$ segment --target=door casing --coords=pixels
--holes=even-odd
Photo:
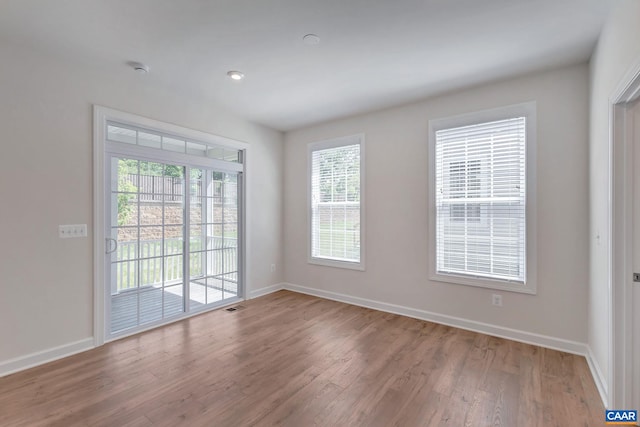
[[[242,151],[242,170],[235,170],[241,173],[243,182],[239,202],[242,206],[238,232],[241,237],[239,260],[239,272],[242,288],[238,300],[246,299],[248,284],[247,276],[249,231],[247,226],[249,218],[247,199],[247,159],[250,155],[250,147],[247,143],[228,138],[194,130],[101,106],[94,105],[93,148],[93,268],[94,311],[93,320],[94,346],[103,345],[106,341],[105,308],[105,268],[107,268],[105,253],[105,236],[106,212],[105,201],[106,191],[105,174],[107,153],[105,139],[107,122],[112,121],[144,128],[153,129],[170,134],[178,135],[194,140],[237,149]],[[166,161],[166,158],[151,156],[140,147],[130,146],[118,154],[130,155],[152,161]],[[196,166],[226,170],[228,166],[226,162],[203,158],[194,162],[191,157],[189,162]],[[179,158],[185,154],[175,153],[177,163],[185,163]]]
[[[635,372],[632,358],[633,344],[633,317],[632,313],[633,234],[633,155],[634,145],[632,127],[632,105],[640,96],[640,61],[624,76],[609,102],[609,119],[610,129],[609,150],[610,192],[609,233],[611,237],[608,248],[610,277],[609,290],[609,374],[607,379],[608,387],[605,405],[613,409],[630,409],[633,404],[633,378],[639,376],[640,372]]]

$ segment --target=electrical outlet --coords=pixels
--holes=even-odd
[[[271,271],[272,273],[276,271],[276,264],[271,264]]]
[[[498,294],[493,294],[492,297],[492,304],[495,306],[502,306],[502,295]]]
[[[87,224],[74,224],[72,225],[59,225],[59,238],[72,238],[87,237]]]

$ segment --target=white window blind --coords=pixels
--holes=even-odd
[[[516,117],[503,120],[437,130],[435,134],[436,216],[436,261],[437,273],[452,274],[495,279],[525,283],[526,271],[526,117]]]
[[[322,144],[316,146],[310,150],[311,244],[311,257],[351,263],[361,263],[361,147],[360,143],[322,148]]]

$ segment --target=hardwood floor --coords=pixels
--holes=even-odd
[[[584,358],[572,355],[418,320],[285,291],[241,303],[244,308],[233,312],[219,310],[105,345],[99,348],[0,379],[0,426],[6,426],[206,426],[312,426],[454,426],[561,427],[603,425],[604,410]]]

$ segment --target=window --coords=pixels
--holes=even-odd
[[[363,214],[362,209],[363,205],[364,183],[362,178],[364,169],[364,139],[362,135],[357,135],[309,144],[309,171],[310,237],[309,262],[317,264],[364,270]]]
[[[431,274],[434,280],[530,293],[535,293],[535,239],[533,209],[534,196],[533,185],[535,131],[535,103],[528,103],[464,116],[430,121],[430,154],[432,159],[431,210],[432,249]]]
[[[189,155],[204,157],[238,163],[242,163],[242,151],[236,148],[214,144],[207,142],[193,141],[186,138],[174,136],[173,137],[158,131],[140,128],[136,126],[131,126],[109,121],[107,123],[106,140],[110,142],[118,142],[152,148],[179,153],[185,153]]]
[[[458,199],[475,198],[480,197],[480,160],[469,160],[467,161],[452,161],[449,165],[450,173],[451,199]],[[480,221],[480,205],[477,203],[455,203],[453,200],[450,204],[450,217],[452,221]]]

